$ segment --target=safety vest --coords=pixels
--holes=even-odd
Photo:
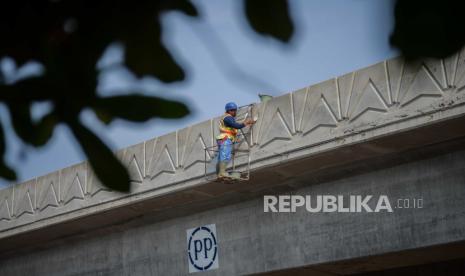
[[[218,140],[222,140],[226,138],[228,138],[235,142],[237,134],[239,130],[231,127],[227,127],[224,122],[224,119],[229,116],[233,116],[229,114],[225,114],[221,119],[219,122],[219,128],[220,134],[215,138]]]

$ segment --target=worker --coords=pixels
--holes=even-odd
[[[219,178],[230,177],[226,170],[228,164],[231,160],[232,156],[233,143],[237,142],[237,138],[238,130],[248,126],[252,125],[256,122],[252,119],[247,119],[242,123],[238,123],[235,119],[237,111],[237,105],[232,102],[228,102],[225,107],[225,112],[224,116],[220,119],[219,124],[219,128],[220,134],[216,137],[217,141],[218,148],[219,154],[218,153],[217,173]]]

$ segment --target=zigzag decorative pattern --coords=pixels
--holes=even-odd
[[[7,188],[2,190],[1,189],[0,198],[0,222],[2,222],[6,224],[11,220],[12,216],[12,205],[13,189],[11,188]]]
[[[60,202],[65,205],[70,203],[75,200],[84,200],[85,189],[86,185],[85,180],[86,182],[86,167],[81,164],[76,165],[61,170],[60,183],[61,187],[60,192],[61,192],[60,197]]]
[[[300,108],[301,112],[297,113],[299,118],[298,123],[298,131],[306,135],[320,127],[336,127],[339,120],[341,120],[341,113],[336,81],[333,79],[310,87],[304,91],[298,91],[293,94],[295,98],[299,97],[298,94],[302,94],[303,101],[301,101]]]
[[[50,174],[37,178],[37,186],[38,190],[37,195],[37,208],[39,212],[41,212],[48,208],[53,209],[59,206],[60,199],[59,195],[60,195],[59,185],[60,181],[60,176],[59,172],[55,172]]]
[[[174,175],[178,167],[178,143],[177,132],[175,132],[146,142],[147,175],[152,179],[155,179],[163,174]]]
[[[26,214],[33,215],[35,209],[36,181],[35,179],[24,183],[14,190],[13,209],[13,214],[15,218],[19,218]]]
[[[185,146],[179,150],[182,152],[180,165],[184,170],[188,170],[192,166],[196,164],[205,162],[205,148],[213,146],[212,123],[209,119],[209,121],[204,122],[179,131],[180,144]],[[208,155],[207,159],[211,157]]]
[[[259,159],[293,147],[308,147],[345,135],[349,135],[353,129],[365,130],[388,123],[405,120],[404,117],[421,116],[421,112],[435,112],[434,106],[438,106],[453,96],[461,95],[465,89],[465,50],[443,60],[426,60],[414,63],[407,63],[400,58],[391,59],[351,73],[280,96],[269,101],[239,110],[240,117],[246,117],[251,112],[261,119],[252,129],[246,129],[248,142],[252,147],[251,157]],[[55,216],[88,206],[98,205],[110,201],[114,202],[126,196],[112,192],[102,185],[88,167],[86,162],[78,164],[0,191],[0,232],[8,230],[14,223],[15,227],[49,216]],[[205,148],[215,146],[215,137],[218,133],[217,126],[219,118],[214,118],[198,124],[118,151],[117,156],[128,167],[134,192],[140,193],[154,190],[202,176],[205,159]],[[214,156],[208,152],[206,162],[214,162]],[[462,104],[456,100],[451,106]]]

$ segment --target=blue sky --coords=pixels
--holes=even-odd
[[[176,130],[221,114],[226,102],[234,101],[241,105],[258,101],[258,93],[280,95],[372,64],[396,56],[397,52],[389,46],[388,40],[393,26],[393,0],[291,0],[291,12],[296,24],[296,33],[291,43],[286,45],[255,33],[247,26],[242,9],[242,1],[232,0],[195,0],[195,5],[200,9],[201,19],[194,19],[175,12],[167,13],[163,18],[164,33],[163,40],[187,72],[187,79],[182,82],[167,85],[149,77],[137,79],[122,67],[103,74],[99,86],[99,93],[106,95],[123,93],[125,88],[136,88],[145,93],[181,100],[190,105],[193,111],[188,117],[178,120],[168,120],[154,119],[141,125],[117,120],[109,126],[101,125],[90,111],[86,111],[81,115],[84,122],[95,131],[115,150]],[[39,149],[34,149],[23,144],[16,138],[9,125],[4,107],[0,107],[0,119],[4,123],[8,142],[7,161],[16,168],[21,182],[82,161],[84,157],[69,131],[63,126],[58,127],[47,145]],[[107,51],[99,66],[120,61],[121,47],[116,44]],[[39,104],[32,109],[38,117],[48,108],[48,104]],[[12,63],[3,61],[0,68],[12,71]],[[0,180],[0,187],[11,184]]]

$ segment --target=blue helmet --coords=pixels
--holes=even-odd
[[[237,110],[237,106],[234,102],[230,102],[225,105],[225,110],[228,111],[233,110]]]

